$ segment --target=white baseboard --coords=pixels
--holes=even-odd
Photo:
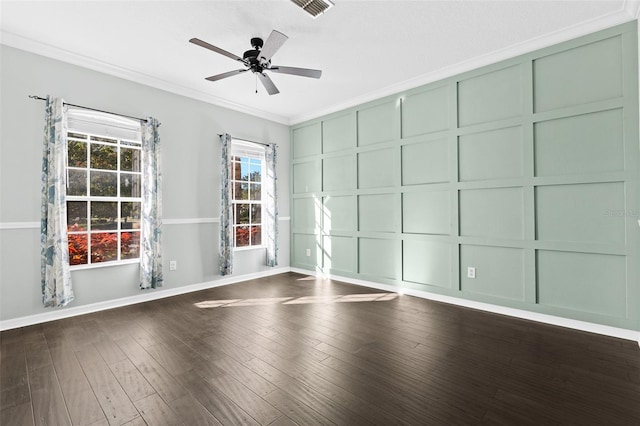
[[[236,276],[226,277],[218,280],[189,285],[181,287],[168,289],[144,290],[138,295],[85,305],[76,307],[70,307],[49,312],[0,321],[0,331],[23,327],[60,319],[82,315],[100,311],[178,295],[211,288],[227,285],[283,273],[291,271],[289,267],[281,267],[260,272]]]
[[[640,331],[625,329],[544,314],[464,299],[423,291],[401,288],[396,286],[377,283],[369,281],[334,275],[328,275],[321,272],[315,272],[298,268],[290,268],[292,272],[309,275],[314,275],[319,277],[396,293],[404,294],[450,304],[508,316],[583,331],[634,341],[640,346]]]
[[[161,289],[149,291],[143,291],[138,295],[75,307],[68,308],[22,317],[0,321],[0,331],[7,330],[100,311],[173,296],[216,287],[227,285],[288,272],[293,272],[306,275],[314,275],[319,277],[386,291],[414,296],[421,298],[484,311],[563,327],[603,335],[634,341],[640,345],[640,331],[625,329],[576,320],[501,306],[422,291],[402,288],[396,286],[377,283],[369,281],[334,275],[330,275],[292,267],[281,267],[260,272],[222,278],[222,279],[169,289]]]

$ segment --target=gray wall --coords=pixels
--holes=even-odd
[[[636,21],[294,126],[292,130],[292,267],[321,270],[338,275],[635,330],[640,330],[640,207],[638,133],[638,44]],[[468,267],[476,267],[476,278],[467,278]]]
[[[70,102],[140,117],[155,116],[161,123],[163,190],[163,217],[168,220],[205,220],[219,217],[219,147],[218,133],[227,132],[239,138],[276,142],[279,147],[278,181],[279,189],[279,212],[282,217],[289,216],[289,127],[253,116],[233,111],[1,45],[1,80],[0,223],[4,229],[0,229],[0,320],[6,320],[50,311],[42,308],[39,281],[39,229],[30,225],[40,220],[40,182],[44,102],[28,99],[29,94],[59,96]],[[217,268],[218,248],[218,223],[179,223],[164,226],[165,290],[220,279]],[[138,265],[123,265],[71,272],[77,299],[70,306],[78,306],[138,295]],[[264,250],[240,251],[236,257],[235,275],[266,271]],[[280,266],[289,267],[289,222],[283,219],[280,223]],[[178,260],[178,271],[168,271],[168,260]],[[18,223],[26,224],[16,229],[5,228]]]

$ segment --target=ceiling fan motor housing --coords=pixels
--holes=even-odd
[[[247,62],[252,72],[257,72],[261,73],[263,70],[269,66],[269,61],[261,61],[257,58],[260,54],[260,51],[264,44],[263,39],[258,37],[253,37],[255,38],[251,38],[251,44],[254,49],[249,50],[245,51],[243,55],[243,59]]]

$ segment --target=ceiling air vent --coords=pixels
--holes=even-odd
[[[294,3],[310,14],[311,14],[314,19],[318,16],[323,13],[328,9],[335,5],[329,0],[290,0]]]

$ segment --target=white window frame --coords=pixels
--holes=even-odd
[[[74,167],[67,165],[67,177],[70,171],[79,170],[86,172],[86,195],[67,195],[67,202],[86,202],[87,209],[86,218],[87,222],[85,230],[81,231],[68,230],[68,235],[87,235],[87,264],[70,265],[71,270],[89,269],[128,264],[140,263],[140,252],[136,258],[121,259],[121,237],[124,232],[141,232],[141,226],[135,229],[122,229],[121,205],[128,202],[139,203],[142,210],[142,195],[135,197],[126,197],[121,195],[121,181],[122,175],[140,175],[140,187],[142,183],[143,163],[140,123],[135,121],[108,114],[76,110],[69,114],[69,119],[67,131],[68,142],[78,141],[86,143],[86,167]],[[91,230],[91,208],[92,202],[115,202],[117,207],[116,221],[116,228],[112,230]],[[117,240],[116,259],[92,263],[91,234],[112,233],[117,234]],[[116,174],[116,196],[99,196],[91,195],[91,182],[90,178],[92,170]],[[91,144],[98,144],[116,148],[116,168],[112,170],[107,170],[91,168]],[[121,170],[121,152],[122,148],[132,149],[140,151],[140,171]],[[101,138],[116,141],[114,143],[95,141],[91,138]],[[74,138],[73,134],[85,135],[86,139]]]
[[[264,219],[264,202],[265,196],[264,173],[266,164],[265,155],[265,148],[263,145],[239,139],[232,139],[231,150],[230,156],[231,160],[229,165],[230,169],[231,202],[231,206],[233,213],[233,233],[234,251],[241,251],[265,248]],[[236,180],[233,171],[233,164],[238,162],[234,161],[234,157],[246,158],[252,161],[260,161],[261,178],[260,183],[260,200],[251,200],[250,195],[248,200],[235,199],[235,184],[243,182],[251,183],[251,181]],[[249,226],[249,227],[259,225],[261,229],[261,244],[251,244],[251,236],[249,236],[249,245],[243,246],[236,246],[236,229],[240,227]],[[258,224],[251,223],[251,214],[249,214],[249,224],[238,224],[235,217],[236,207],[239,204],[259,205],[261,222]]]

